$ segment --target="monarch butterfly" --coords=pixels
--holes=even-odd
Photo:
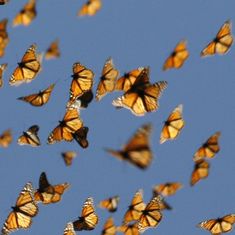
[[[187,49],[187,43],[184,39],[183,41],[180,41],[176,46],[174,50],[171,54],[166,60],[163,66],[163,70],[165,70],[169,69],[174,68],[178,69],[183,66],[184,62],[186,61],[189,56],[189,53]]]
[[[222,217],[216,219],[212,219],[204,221],[198,224],[198,227],[200,227],[204,229],[209,230],[211,234],[217,235],[231,231],[234,228],[232,227],[235,222],[235,214],[229,214]]]
[[[143,192],[142,190],[138,190],[135,194],[132,200],[130,205],[129,205],[128,209],[125,214],[123,220],[123,224],[126,224],[132,221],[136,221],[139,220],[140,216],[142,215],[142,211],[144,210],[146,206],[144,202],[143,201]]]
[[[110,59],[107,59],[105,64],[103,68],[102,75],[100,78],[99,84],[98,84],[96,92],[96,100],[98,101],[108,92],[112,92],[115,88],[115,86],[116,80],[119,74],[119,71],[116,69],[115,68],[113,63],[112,58],[108,58]]]
[[[177,191],[183,187],[183,185],[181,183],[177,182],[167,182],[167,183],[156,185],[153,190],[153,191],[158,193],[164,196],[169,196],[174,195]]]
[[[88,91],[92,89],[93,83],[94,73],[89,69],[84,66],[78,62],[73,64],[73,73],[72,77],[73,77],[70,88],[70,100],[74,101],[75,100],[79,97],[84,94],[84,92]]]
[[[117,231],[124,233],[126,235],[140,235],[139,229],[138,227],[138,223],[136,222],[134,223],[124,224],[120,226],[117,227]]]
[[[42,106],[48,102],[50,98],[51,94],[52,91],[55,85],[54,83],[47,88],[43,90],[38,92],[38,93],[31,94],[27,96],[19,97],[18,100],[21,100],[27,102],[33,106]]]
[[[47,59],[47,60],[56,58],[60,57],[60,55],[59,44],[58,46],[59,42],[60,41],[56,40],[54,41],[53,41],[47,50],[45,54],[45,59]]]
[[[0,0],[0,5],[4,5],[10,1],[8,0]]]
[[[59,141],[65,140],[66,141],[72,141],[74,137],[73,138],[73,133],[74,133],[80,129],[83,125],[83,123],[79,116],[78,111],[75,109],[70,109],[68,110],[67,110],[62,121],[59,121],[59,125],[55,127],[48,137],[48,144],[53,144]]]
[[[76,235],[73,225],[73,224],[74,223],[70,222],[68,223],[67,223],[66,227],[65,227],[63,235]]]
[[[2,147],[7,148],[12,141],[12,137],[11,130],[9,129],[5,130],[0,136],[0,147]]]
[[[114,224],[113,218],[111,217],[109,217],[106,221],[102,230],[101,235],[115,235],[116,233],[116,228]]]
[[[183,106],[181,105],[180,105],[176,107],[169,116],[167,120],[165,122],[163,128],[161,132],[160,140],[160,144],[164,143],[166,140],[170,139],[172,140],[176,138],[179,134],[185,123],[184,122],[182,115]]]
[[[212,158],[214,157],[216,153],[218,153],[220,149],[218,141],[221,134],[220,132],[216,132],[214,135],[210,136],[204,144],[198,149],[194,155],[193,160],[196,161],[199,159],[204,158]]]
[[[206,56],[210,56],[216,54],[216,53],[221,55],[227,53],[230,48],[233,42],[233,37],[231,33],[231,30],[232,24],[230,21],[226,21],[222,26],[214,39],[202,50],[201,55],[202,57]]]
[[[150,164],[152,160],[152,153],[150,149],[149,143],[149,139],[152,128],[151,124],[146,124],[139,128],[133,136],[128,142],[122,149],[123,150],[118,150],[118,151],[110,149],[105,150],[114,156],[122,160],[126,160],[127,161],[135,166],[139,167],[141,169],[146,169]]]
[[[160,203],[161,205],[161,201],[160,197],[154,197],[146,206],[146,207],[142,212],[142,214],[139,220],[138,225],[139,231],[142,232],[147,229],[152,227],[156,227],[158,225],[162,218],[161,208]]]
[[[196,184],[196,183],[202,179],[207,178],[207,177],[209,173],[209,169],[210,165],[209,164],[206,160],[202,159],[200,159],[195,162],[194,169],[191,176],[190,185],[192,186]]]
[[[93,198],[89,197],[88,197],[85,202],[83,206],[81,215],[78,220],[74,221],[73,224],[75,231],[88,230],[93,230],[96,226],[98,222],[98,216],[96,215],[93,203]]]
[[[66,151],[68,152],[63,152],[62,155],[63,158],[66,165],[66,166],[70,166],[72,163],[73,159],[77,156],[76,152],[72,151]]]
[[[76,142],[83,148],[87,148],[89,145],[89,143],[87,139],[87,135],[89,130],[89,128],[85,126],[82,127],[73,133],[72,135]]]
[[[5,54],[5,49],[9,42],[9,39],[8,34],[6,30],[8,21],[7,19],[2,19],[4,20],[0,21],[0,57],[3,57]]]
[[[40,140],[38,136],[39,127],[38,125],[34,125],[32,126],[25,132],[23,132],[23,136],[22,134],[18,139],[18,141],[17,141],[19,145],[31,145],[32,147],[36,147],[40,145]]]
[[[99,12],[100,8],[101,10],[102,4],[101,0],[88,0],[87,3],[86,2],[78,12],[78,16],[83,16],[87,15],[92,16],[96,14],[98,10]]]
[[[30,25],[33,20],[36,16],[37,15],[36,8],[36,0],[29,0],[24,6],[21,10],[15,17],[13,20],[13,26],[23,25],[26,26]]]
[[[64,191],[68,189],[70,185],[67,183],[66,183],[55,185],[54,186],[49,183],[45,172],[42,172],[39,179],[39,188],[34,194],[35,201],[40,201],[44,204],[47,204],[59,202],[61,199],[61,197],[64,192]]]
[[[37,75],[40,72],[41,68],[41,55],[37,55],[36,52],[37,47],[36,44],[32,44],[27,50],[22,58],[21,62],[18,63],[18,66],[14,71],[9,81],[9,84],[13,86],[16,86],[21,84],[22,83],[28,83],[32,81]]]
[[[172,210],[172,208],[166,201],[163,196],[162,196],[157,192],[153,190],[153,197],[160,197],[161,198],[160,205],[160,210],[166,210],[164,209],[168,210]]]
[[[114,212],[117,211],[118,204],[120,199],[119,196],[114,196],[109,198],[108,198],[104,200],[100,201],[99,206],[101,208],[106,209],[110,212]]]
[[[7,67],[7,64],[1,64],[0,67],[0,87],[4,86],[3,85],[3,77],[2,79],[3,75],[3,74]]]
[[[2,231],[2,235],[6,235],[16,230],[21,229],[26,229],[30,227],[32,223],[32,217],[36,216],[38,212],[38,207],[35,202],[33,198],[33,189],[32,185],[29,181],[24,187],[17,199],[16,203],[14,207],[12,207],[12,210],[8,216],[3,226]]]

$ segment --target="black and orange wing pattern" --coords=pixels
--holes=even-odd
[[[88,0],[81,8],[78,12],[77,15],[80,16],[87,16],[85,15],[92,16],[94,15],[101,9],[102,5],[102,1],[100,0]]]
[[[45,59],[49,60],[50,59],[54,59],[60,57],[59,41],[60,40],[56,40],[52,42],[47,50],[46,49],[45,55]]]
[[[8,3],[10,1],[8,0],[0,0],[0,5],[4,5]]]
[[[118,205],[120,199],[119,196],[114,196],[109,198],[108,198],[101,201],[100,200],[99,207],[107,210],[110,212],[114,212],[117,211]]]
[[[73,151],[67,151],[65,152],[64,152],[61,154],[66,166],[68,166],[72,165],[73,158],[74,159],[77,155],[77,153]]]
[[[12,139],[12,134],[10,129],[8,129],[4,131],[0,136],[0,147],[6,148],[11,144],[13,137]]]
[[[76,233],[74,229],[73,224],[72,222],[68,222],[66,225],[66,227],[65,227],[63,235],[76,235]]]
[[[160,184],[156,185],[153,189],[154,192],[155,190],[155,192],[164,196],[169,196],[174,195],[177,191],[183,187],[183,185],[179,182],[166,182],[168,183]]]
[[[153,190],[153,199],[154,197],[158,197],[162,200],[159,200],[160,206],[160,210],[172,210],[172,208],[166,201],[164,197],[157,192]]]
[[[116,233],[116,228],[114,224],[113,218],[111,217],[109,217],[106,221],[104,225],[102,230],[101,235],[115,235]]]
[[[117,227],[117,231],[120,232],[121,232],[125,235],[140,235],[139,229],[138,226],[138,222],[134,222],[134,223],[123,224],[123,225]]]
[[[8,64],[1,64],[0,67],[0,87],[4,86],[3,85],[3,76],[5,69],[6,71],[7,65]]]
[[[0,57],[3,57],[5,54],[5,49],[7,46],[9,42],[10,41],[8,36],[7,29],[8,19],[4,19],[0,21]]]
[[[39,127],[38,125],[35,125],[31,126],[26,132],[22,132],[24,133],[19,137],[17,141],[19,145],[29,145],[33,147],[36,147],[41,145],[40,140],[38,136]]]

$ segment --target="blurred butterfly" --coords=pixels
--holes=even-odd
[[[19,229],[26,229],[30,227],[32,223],[32,217],[36,216],[38,212],[38,207],[34,200],[33,195],[33,188],[31,183],[29,181],[24,187],[17,199],[15,206],[12,207],[12,210],[8,216],[3,226],[2,231],[2,235],[7,235],[12,232]]]
[[[66,227],[65,227],[63,235],[76,235],[76,233],[74,229],[73,224],[74,223],[71,222],[67,223]]]
[[[146,169],[150,164],[152,160],[152,153],[150,149],[149,143],[149,139],[152,128],[150,124],[148,124],[141,127],[140,127],[127,143],[127,144],[123,146],[122,150],[120,150],[104,149],[108,152],[121,160],[123,160],[127,161],[135,166],[139,167],[141,169]]]
[[[52,91],[55,85],[54,83],[47,88],[43,90],[38,92],[38,93],[31,94],[27,96],[20,97],[17,99],[27,102],[33,106],[42,106],[48,102],[50,98],[51,94]]]
[[[78,16],[83,16],[87,15],[92,16],[96,14],[98,10],[99,12],[100,8],[101,10],[102,4],[101,0],[88,0],[82,7],[79,11],[78,14]]]
[[[20,136],[17,141],[19,145],[31,145],[32,147],[36,147],[41,145],[40,142],[40,140],[38,136],[39,127],[38,125],[34,125],[32,126],[25,132],[22,133],[24,134]]]
[[[89,69],[77,62],[73,64],[73,73],[72,77],[73,77],[70,87],[70,100],[74,101],[75,100],[86,92],[92,89],[93,83],[94,73]]]
[[[9,84],[13,86],[16,86],[21,84],[22,83],[28,83],[32,81],[37,75],[40,72],[41,68],[41,55],[37,54],[36,53],[37,46],[34,44],[27,49],[27,50],[22,58],[21,62],[18,63],[18,66],[14,71],[9,81]]]
[[[56,40],[54,41],[53,41],[47,50],[45,54],[45,59],[49,60],[50,59],[54,59],[60,57],[60,55],[59,44],[58,46],[59,42],[60,41]]]
[[[114,196],[109,198],[108,198],[104,200],[100,201],[99,206],[101,208],[106,209],[110,212],[114,212],[117,211],[118,204],[120,199],[119,196]]]
[[[70,166],[71,165],[73,160],[77,155],[77,153],[73,151],[66,151],[68,152],[63,152],[62,155],[63,158],[66,165],[66,166]]]
[[[211,234],[217,235],[231,231],[233,229],[233,225],[235,222],[235,214],[229,214],[222,217],[216,219],[212,219],[204,221],[198,224],[198,227],[200,227],[204,229],[209,230]]]
[[[180,105],[176,107],[169,116],[167,120],[165,122],[163,128],[161,132],[160,140],[160,144],[161,144],[170,139],[172,140],[176,138],[180,133],[181,129],[183,128],[185,123],[184,122],[182,115],[183,105]]]
[[[115,235],[116,233],[116,228],[114,224],[113,218],[111,217],[109,217],[106,221],[102,230],[101,235]]]
[[[160,208],[161,201],[160,197],[154,197],[146,206],[144,210],[143,209],[142,214],[139,220],[138,225],[139,231],[142,232],[149,228],[153,227],[152,228],[157,226],[161,220],[162,219],[161,206]]]
[[[57,125],[49,135],[48,138],[48,144],[53,144],[55,143],[63,140],[68,141],[72,141],[74,137],[73,136],[74,133],[80,129],[83,125],[83,124],[82,120],[81,120],[77,110],[75,109],[70,109],[72,110],[67,110],[62,121],[59,121],[59,125]]]
[[[174,195],[177,191],[183,187],[183,185],[181,183],[177,182],[167,182],[167,183],[156,185],[153,189],[153,191],[164,196],[169,196]]]
[[[0,57],[3,57],[5,54],[5,49],[7,46],[9,42],[9,39],[8,34],[6,30],[7,30],[7,26],[8,20],[6,19],[2,19],[4,20],[0,21]]]
[[[209,172],[209,168],[210,166],[208,162],[204,159],[197,159],[199,160],[195,161],[194,169],[192,173],[190,182],[191,186],[195,185],[196,183],[202,179],[204,179],[208,177]]]
[[[4,86],[3,85],[3,76],[5,69],[6,71],[7,65],[8,64],[1,64],[0,67],[0,87]]]
[[[139,229],[138,227],[138,223],[136,222],[134,223],[124,224],[120,226],[117,227],[117,231],[120,232],[124,233],[124,235],[140,235]]]
[[[161,198],[160,203],[160,210],[172,210],[172,208],[166,201],[164,197],[157,192],[153,190],[153,198],[156,197],[160,197]]]
[[[163,66],[163,70],[171,69],[173,68],[178,69],[182,67],[184,63],[187,59],[189,57],[189,53],[187,49],[187,43],[184,39],[184,41],[180,41],[176,46],[174,50],[171,54],[166,60]]]
[[[36,16],[37,15],[36,8],[36,0],[29,0],[24,6],[21,10],[15,17],[13,20],[13,26],[23,25],[26,26],[30,25],[33,20]]]
[[[88,197],[83,206],[81,216],[77,219],[79,220],[74,221],[73,224],[75,231],[88,230],[93,230],[96,226],[98,222],[98,216],[96,215],[93,203],[93,199],[90,197]]]
[[[87,135],[89,130],[89,128],[85,126],[82,127],[73,133],[72,135],[75,141],[83,148],[87,148],[89,145],[89,143],[87,139]]]
[[[233,36],[231,32],[232,23],[230,21],[226,21],[222,26],[214,39],[202,50],[201,55],[202,56],[210,56],[215,54],[219,54],[221,55],[227,53],[230,48],[233,42]]]
[[[6,148],[10,145],[12,141],[12,137],[11,130],[9,129],[5,130],[0,136],[0,147],[2,147]]]
[[[135,194],[132,200],[130,205],[129,205],[128,209],[125,214],[123,220],[123,224],[126,224],[132,221],[136,221],[139,220],[140,216],[142,215],[142,211],[144,210],[146,206],[143,200],[143,192],[142,190],[138,190]]]
[[[107,59],[105,64],[103,68],[102,75],[100,78],[99,84],[98,84],[96,92],[96,99],[97,101],[101,100],[101,98],[109,92],[112,92],[115,88],[115,86],[116,80],[119,74],[119,70],[115,69],[113,62],[111,58],[110,58],[108,59]]]
[[[8,0],[0,0],[0,5],[4,5],[10,1]]]
[[[210,136],[204,144],[198,149],[194,155],[193,160],[196,161],[199,159],[204,158],[212,158],[214,157],[216,153],[218,153],[220,149],[218,141],[221,134],[220,132],[216,132],[214,135]]]
[[[60,201],[63,193],[64,193],[64,191],[68,189],[71,186],[67,183],[60,184],[54,185],[52,185],[49,183],[45,172],[42,172],[39,179],[39,190],[38,188],[34,195],[35,201],[40,201],[44,204],[46,204],[55,203]]]

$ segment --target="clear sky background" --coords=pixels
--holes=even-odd
[[[120,195],[120,205],[117,212],[112,214],[116,225],[120,225],[124,214],[135,192],[141,187],[144,191],[144,200],[148,202],[152,194],[152,186],[169,181],[180,181],[184,186],[176,195],[165,199],[173,207],[173,211],[164,211],[163,219],[157,228],[146,230],[145,235],[198,234],[207,234],[195,225],[205,219],[214,218],[235,212],[235,189],[234,185],[235,167],[234,151],[235,135],[235,98],[235,52],[234,45],[226,55],[204,58],[200,58],[200,52],[216,34],[224,22],[229,19],[235,24],[235,2],[231,0],[224,1],[214,0],[200,0],[196,1],[130,0],[113,1],[103,0],[103,8],[93,17],[76,17],[77,12],[85,2],[76,0],[66,1],[61,0],[37,1],[38,16],[29,27],[20,26],[15,28],[11,26],[13,18],[26,2],[13,0],[6,5],[0,7],[1,20],[5,17],[9,19],[8,29],[10,40],[5,57],[0,59],[0,63],[8,62],[8,68],[4,76],[4,86],[0,91],[1,120],[0,132],[12,128],[14,140],[8,149],[0,149],[0,182],[1,186],[0,207],[0,224],[3,224],[25,183],[31,181],[36,189],[40,173],[45,171],[51,184],[67,182],[71,184],[71,188],[64,194],[61,202],[51,205],[40,205],[40,210],[29,230],[20,230],[16,233],[20,235],[32,234],[36,235],[47,234],[54,235],[63,234],[64,227],[68,221],[74,220],[80,215],[83,203],[88,196],[92,196],[96,205],[101,200],[114,195]],[[105,61],[109,56],[113,57],[113,62],[122,74],[140,66],[150,66],[150,82],[165,80],[169,83],[160,100],[160,109],[156,112],[147,114],[143,117],[136,117],[128,109],[117,110],[111,105],[112,100],[122,94],[117,92],[107,95],[99,102],[93,101],[87,109],[81,112],[81,117],[90,130],[88,134],[89,145],[88,149],[83,149],[75,142],[63,142],[47,146],[47,136],[63,117],[69,93],[73,63],[79,61],[95,72],[95,90]],[[147,170],[143,171],[125,162],[121,162],[104,151],[104,147],[119,149],[141,125],[149,122],[153,123],[153,131],[150,144],[154,154],[154,160]],[[39,52],[45,51],[51,42],[58,38],[61,51],[61,58],[49,61],[43,61],[42,71],[33,82],[16,87],[9,87],[8,82],[10,76],[28,47],[33,43],[37,43]],[[192,160],[193,155],[203,142],[217,131],[221,131],[220,145],[221,150],[212,161],[209,177],[191,188],[189,183],[194,164]],[[159,140],[163,122],[178,104],[183,104],[183,114],[186,124],[177,140],[160,145]],[[178,42],[183,39],[187,39],[190,56],[180,70],[162,71],[163,63]],[[49,103],[42,107],[34,107],[16,98],[33,93],[45,88],[57,81]],[[40,128],[39,134],[42,145],[37,148],[17,145],[17,139],[21,133],[33,124],[38,124]],[[60,155],[65,150],[75,150],[78,154],[71,167],[66,167]],[[104,223],[111,214],[97,207],[99,223],[95,230],[88,234],[100,234]],[[82,231],[78,234],[88,233]]]

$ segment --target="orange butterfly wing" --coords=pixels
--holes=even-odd
[[[9,129],[5,131],[4,131],[0,137],[0,146],[6,148],[10,145],[12,141],[12,137],[11,130]]]
[[[106,221],[102,230],[101,235],[115,235],[116,233],[116,228],[114,224],[113,218],[111,217],[109,217]]]
[[[102,4],[101,0],[88,0],[88,2],[84,4],[80,10],[79,9],[78,16],[83,16],[87,15],[92,16],[96,14],[98,10],[99,12],[100,8],[101,10]]]
[[[115,212],[117,210],[118,204],[120,199],[119,196],[113,196],[115,197],[111,197],[104,200],[100,201],[99,206],[101,208],[106,209],[110,212]]]
[[[74,223],[71,222],[67,223],[66,227],[65,227],[63,235],[76,235],[76,233],[74,229],[73,224]]]
[[[0,21],[0,57],[3,57],[5,54],[5,49],[9,42],[9,39],[8,34],[6,30],[8,21],[7,19],[2,19],[4,20]]]
[[[31,126],[26,132],[23,132],[23,135],[22,135],[18,138],[17,143],[20,145],[29,145],[33,147],[36,147],[41,145],[40,140],[38,136],[39,126],[35,125]]]
[[[156,185],[154,188],[154,192],[155,191],[160,194],[164,196],[169,196],[174,195],[177,191],[183,187],[183,185],[181,183],[177,182],[166,182],[168,183]]]
[[[59,42],[60,41],[56,40],[54,41],[53,41],[47,50],[45,54],[45,59],[47,59],[47,60],[56,58],[60,57]]]
[[[68,152],[63,152],[62,155],[63,158],[66,165],[66,166],[70,166],[71,165],[73,160],[76,156],[77,155],[76,152],[72,151],[66,151]]]

